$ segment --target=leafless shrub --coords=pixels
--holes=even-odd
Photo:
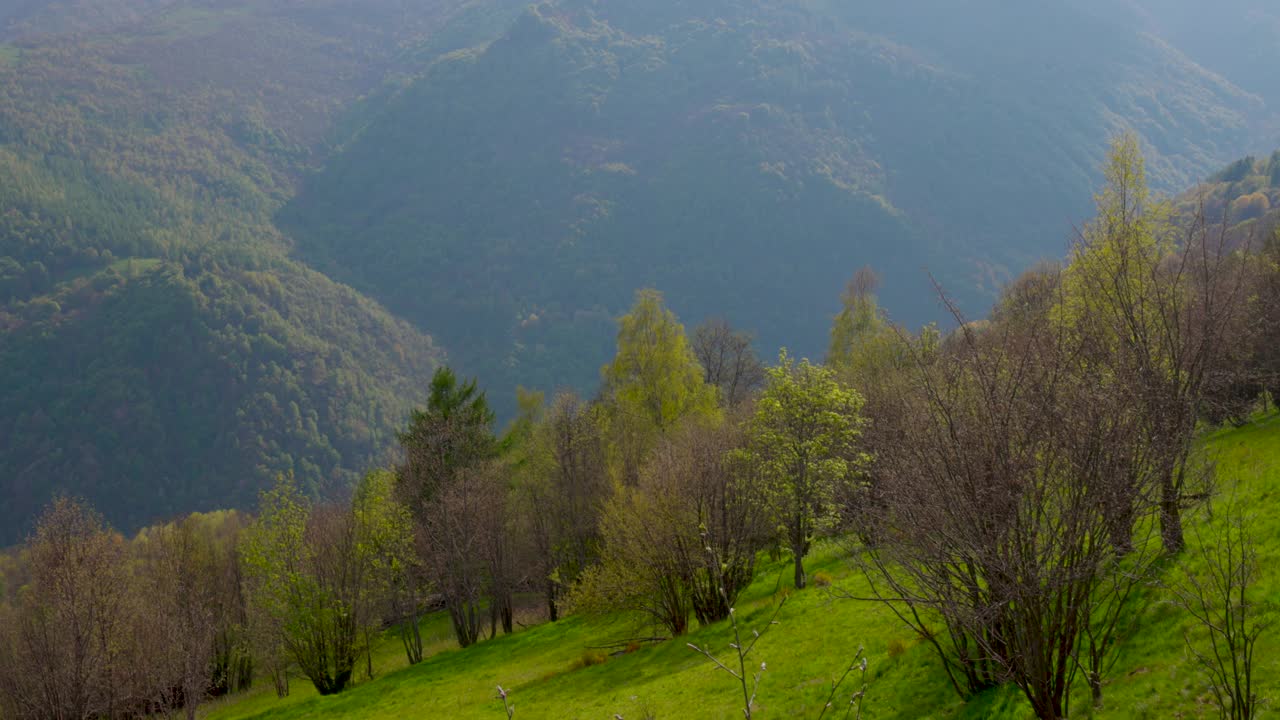
[[[1195,550],[1180,567],[1175,580],[1169,587],[1174,603],[1193,619],[1193,628],[1183,633],[1187,650],[1202,673],[1219,716],[1225,720],[1251,720],[1259,715],[1265,699],[1258,695],[1255,655],[1258,641],[1272,624],[1264,614],[1264,604],[1256,598],[1261,569],[1249,524],[1235,501],[1230,501],[1222,517],[1195,533]]]

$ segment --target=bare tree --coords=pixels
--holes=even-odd
[[[714,318],[706,321],[695,329],[691,343],[694,354],[704,371],[705,383],[719,387],[722,405],[732,407],[747,399],[764,385],[765,375],[763,364],[759,360],[752,347],[753,339],[749,333],[734,330],[726,319]]]
[[[739,593],[749,585],[753,577],[756,555],[772,539],[766,509],[765,483],[758,467],[737,451],[745,441],[744,425],[751,413],[744,411],[722,423],[692,421],[657,446],[645,471],[642,488],[651,495],[681,504],[688,514],[675,547],[690,583],[690,596],[695,617],[702,625],[726,618]]]
[[[1254,540],[1236,502],[1231,500],[1223,516],[1212,523],[1209,530],[1196,532],[1196,549],[1189,560],[1182,564],[1177,578],[1170,587],[1175,604],[1194,619],[1194,630],[1184,633],[1187,650],[1203,674],[1220,717],[1226,720],[1250,720],[1258,716],[1264,700],[1257,693],[1255,653],[1258,641],[1271,625],[1264,612],[1263,603],[1256,598],[1261,569]]]
[[[1100,511],[1116,470],[1129,462],[1129,444],[1112,442],[1127,431],[1123,400],[1076,374],[1084,338],[1038,316],[979,328],[966,324],[957,312],[961,328],[935,358],[919,357],[896,413],[876,420],[894,425],[902,443],[882,450],[887,510],[882,545],[868,549],[864,557],[877,595],[937,650],[958,692],[972,692],[1007,679],[1020,687],[1039,718],[1065,718],[1071,683],[1085,645],[1098,654],[1098,662],[1087,663],[1096,688],[1129,592],[1110,593],[1113,582],[1127,588],[1119,573],[1141,576],[1149,553],[1133,554],[1121,560],[1109,538],[1107,515]]]
[[[55,717],[84,718],[116,715],[135,701],[123,679],[125,669],[121,657],[127,623],[126,601],[129,591],[123,538],[108,530],[99,516],[79,502],[60,497],[45,511],[30,542],[31,583],[11,618],[0,629],[0,705],[6,717],[18,719]]]
[[[202,534],[194,517],[181,522],[158,527],[145,532],[136,543],[141,576],[135,590],[146,604],[138,634],[152,634],[156,641],[141,661],[159,662],[161,678],[154,689],[167,706],[184,708],[187,719],[195,718],[197,708],[209,689],[216,636],[219,629],[216,601],[219,590],[216,582],[225,577],[216,565],[215,551],[208,537]],[[166,685],[178,690],[173,698],[165,697],[170,690]]]
[[[439,488],[434,498],[422,508],[420,519],[421,548],[435,588],[441,595],[451,620],[459,646],[467,647],[480,640],[486,606],[494,589],[495,544],[502,542],[505,529],[505,469],[497,460],[460,469],[451,483]]]

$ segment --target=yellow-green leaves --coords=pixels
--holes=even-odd
[[[656,439],[688,417],[715,417],[718,413],[717,389],[705,382],[704,373],[691,348],[682,325],[664,305],[662,295],[657,290],[647,289],[638,292],[633,309],[619,320],[618,349],[614,360],[603,369],[607,432],[613,474],[627,484],[635,481],[644,458]]]
[[[665,307],[661,293],[650,288],[638,292],[631,311],[619,319],[618,350],[613,362],[603,369],[604,381],[612,402],[620,412],[641,419],[652,428],[664,430],[674,426],[679,420],[692,415],[710,415],[716,412],[716,390],[705,384],[703,372],[689,345],[684,328],[669,309]]]
[[[761,396],[750,424],[746,460],[756,463],[767,484],[775,520],[796,557],[796,587],[804,587],[802,560],[814,535],[835,518],[841,488],[853,485],[869,460],[858,444],[863,422],[861,415],[863,399],[856,391],[839,382],[831,369],[802,360],[798,364],[783,351],[777,367],[769,369],[769,382]]]

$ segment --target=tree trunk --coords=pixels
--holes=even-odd
[[[415,665],[423,660],[423,649],[417,613],[411,611],[401,624],[401,637],[409,665]]]
[[[1166,473],[1161,482],[1160,529],[1164,548],[1167,553],[1174,554],[1181,552],[1185,545],[1180,510],[1180,504],[1181,498],[1174,481],[1173,471]]]
[[[284,669],[277,668],[272,671],[272,676],[273,682],[278,698],[283,699],[289,695],[289,685],[287,673]]]
[[[554,580],[548,579],[546,587],[546,597],[548,610],[549,622],[555,622],[558,620],[558,610],[556,602],[556,585]]]
[[[806,577],[803,565],[803,547],[793,547],[794,561],[794,581],[796,589],[804,589],[806,586]]]

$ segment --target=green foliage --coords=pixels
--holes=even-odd
[[[665,307],[661,293],[654,290],[638,291],[632,310],[618,320],[617,353],[613,361],[602,370],[604,385],[614,412],[640,421],[660,433],[689,417],[713,415],[716,411],[715,389],[705,383],[703,373],[690,347],[683,327],[672,312]]]
[[[778,366],[768,370],[769,382],[759,399],[750,425],[746,459],[759,467],[769,490],[769,503],[782,539],[794,554],[796,588],[806,586],[802,562],[817,534],[832,528],[838,517],[838,498],[850,496],[845,490],[857,484],[871,458],[857,445],[864,421],[861,415],[863,399],[857,392],[840,383],[829,368],[810,364],[807,359],[797,363],[783,351]]]
[[[344,7],[362,18],[342,30],[306,10],[269,3],[250,9],[212,9],[204,18],[159,12],[140,18],[114,0],[82,14],[55,3],[22,20],[44,30],[116,28],[124,18],[139,24],[86,41],[68,38],[26,44],[20,59],[0,65],[0,398],[7,411],[0,421],[0,542],[14,541],[27,531],[39,507],[58,489],[83,495],[126,531],[182,511],[249,505],[278,472],[293,472],[307,492],[353,486],[365,468],[381,463],[440,355],[429,338],[392,318],[384,309],[289,258],[289,242],[272,226],[272,215],[292,190],[334,105],[366,92],[357,56],[334,51],[335,44],[387,53],[386,35],[414,31],[377,9],[331,2],[329,19]],[[273,81],[287,71],[305,72],[313,81]],[[448,20],[432,13],[425,25]]]
[[[40,505],[57,489],[90,497],[107,516],[126,528],[139,527],[156,517],[197,509],[252,506],[255,493],[277,473],[294,472],[308,492],[355,483],[364,467],[376,463],[419,392],[411,380],[429,373],[436,351],[426,339],[387,317],[381,310],[314,273],[283,262],[267,272],[237,269],[208,258],[187,265],[126,263],[80,279],[59,293],[59,312],[9,331],[0,347],[0,399],[6,408],[0,430],[7,439],[0,451],[0,488],[9,500],[0,505],[0,540],[16,540]]]
[[[400,481],[406,497],[417,503],[430,501],[462,471],[496,455],[499,448],[493,433],[494,414],[489,408],[485,394],[479,390],[475,378],[461,383],[450,367],[442,366],[433,375],[426,410],[414,409],[407,429],[398,435],[400,443],[405,450],[407,461],[400,471]]]
[[[281,703],[266,695],[246,697],[211,709],[210,720],[317,718],[323,720],[400,718],[412,707],[414,713],[480,720],[494,717],[493,684],[515,678],[510,691],[521,718],[635,716],[644,705],[657,717],[724,719],[741,716],[736,693],[706,661],[691,653],[683,642],[720,648],[733,640],[727,622],[696,628],[679,641],[645,646],[595,667],[576,668],[584,647],[605,645],[627,634],[629,626],[615,618],[576,616],[490,641],[464,651],[443,651],[413,668],[391,673],[333,699],[298,694]],[[867,699],[868,715],[887,719],[1022,720],[1029,712],[1018,690],[1002,686],[965,702],[958,699],[926,645],[905,639],[901,621],[880,604],[835,600],[823,592],[794,593],[755,651],[769,666],[759,700],[772,716],[814,717],[825,701],[829,680],[843,670],[838,650],[865,645],[871,669]],[[1166,602],[1139,602],[1132,617],[1134,630],[1119,637],[1117,661],[1104,705],[1091,709],[1087,688],[1077,687],[1072,704],[1081,716],[1109,720],[1214,716],[1204,697],[1207,691],[1184,647],[1183,631],[1198,632],[1189,619]],[[1254,502],[1261,567],[1280,560],[1280,518],[1275,487],[1280,460],[1280,417],[1273,414],[1246,428],[1217,432],[1202,445],[1223,474]],[[739,620],[747,627],[761,627],[776,606],[775,587],[785,562],[765,565],[737,605]],[[815,573],[829,573],[837,590],[864,597],[871,592],[862,574],[850,568],[842,547],[818,544],[811,560]],[[1260,663],[1254,685],[1261,696],[1275,698],[1280,691],[1280,675],[1274,672],[1280,647],[1280,633],[1264,634],[1256,653]],[[1266,572],[1258,587],[1259,597],[1273,600],[1280,591],[1280,577]],[[446,620],[437,615],[427,621],[441,633]],[[1163,569],[1164,579],[1174,579],[1173,564]],[[1147,588],[1143,600],[1159,600]],[[1196,532],[1188,533],[1195,551]]]
[[[341,692],[353,678],[356,659],[369,632],[380,625],[378,611],[397,583],[402,583],[414,549],[409,513],[393,496],[395,476],[387,471],[367,474],[357,487],[349,506],[335,505],[310,506],[290,478],[282,476],[275,488],[262,494],[259,518],[246,530],[241,547],[250,604],[255,616],[258,656],[276,673],[285,656],[301,670],[321,695]]]
[[[1148,269],[1158,267],[1162,259],[1174,251],[1176,232],[1172,219],[1173,207],[1168,201],[1152,199],[1145,172],[1146,163],[1136,134],[1126,133],[1115,138],[1103,169],[1106,182],[1096,197],[1096,216],[1083,230],[1084,241],[1075,245],[1064,275],[1063,304],[1056,311],[1068,326],[1080,322],[1088,311],[1109,317],[1131,308],[1134,316],[1119,318],[1117,325],[1131,324],[1135,327],[1158,329],[1161,324],[1157,278]],[[1119,336],[1118,331],[1111,334],[1110,341],[1117,344],[1140,341],[1139,335]],[[1159,338],[1149,337],[1153,351],[1160,346]]]
[[[376,604],[409,584],[410,564],[416,562],[411,514],[395,495],[396,476],[392,471],[378,470],[366,474],[356,487],[352,502],[352,511],[358,532],[356,550],[360,562],[366,564],[371,580],[362,590],[361,602]]]
[[[699,417],[713,417],[718,413],[717,388],[706,383],[704,373],[692,351],[683,327],[672,312],[665,307],[661,293],[654,290],[640,290],[630,312],[618,319],[617,352],[613,361],[602,369],[604,402],[602,415],[610,445],[611,464],[615,477],[633,485],[648,453],[660,436],[684,420]]]
[[[874,293],[876,280],[868,268],[857,273],[842,296],[842,308],[833,323],[826,363],[842,381],[864,390],[884,374],[902,362],[902,343],[895,330],[884,317]]]

